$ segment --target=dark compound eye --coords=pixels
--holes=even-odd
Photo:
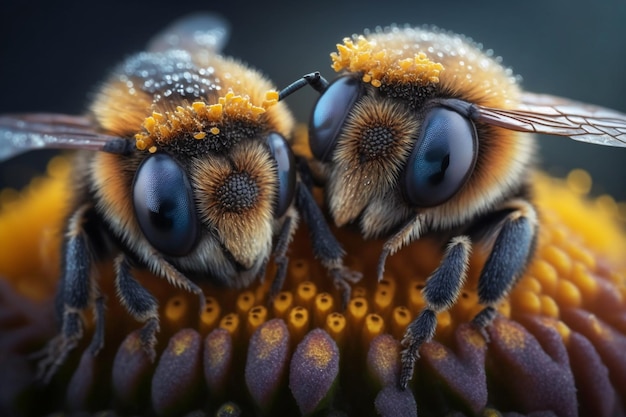
[[[133,186],[133,199],[135,214],[142,232],[153,247],[168,256],[185,256],[193,249],[197,240],[198,230],[198,224],[194,206],[191,187],[186,174],[179,164],[166,154],[155,154],[146,158],[137,170]]]
[[[427,207],[439,205],[450,199],[464,185],[472,170],[476,159],[478,145],[475,127],[467,118],[456,112],[439,106],[429,111],[426,116],[420,131],[419,137],[407,163],[404,174],[404,195],[413,206]]]
[[[268,136],[266,141],[277,164],[278,178],[278,188],[277,197],[274,214],[276,218],[283,216],[293,200],[295,191],[296,181],[295,159],[291,148],[287,142],[280,134],[272,132]]]
[[[326,162],[331,160],[334,149],[336,145],[338,136],[347,116],[354,104],[362,94],[362,90],[360,81],[353,77],[340,77],[326,88],[316,103],[311,116],[309,129],[310,143],[310,148],[315,158],[321,161]]]

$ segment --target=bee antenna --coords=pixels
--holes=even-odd
[[[327,87],[329,83],[324,77],[322,77],[319,71],[317,71],[305,75],[291,84],[286,87],[279,92],[279,101],[283,100],[283,99],[307,85],[309,85],[321,94]]]

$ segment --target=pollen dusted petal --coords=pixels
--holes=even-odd
[[[400,343],[390,335],[385,334],[377,337],[372,340],[367,356],[367,364],[368,370],[380,387],[385,386],[391,386],[397,383],[400,372],[400,363],[399,361],[401,349]]]
[[[83,352],[78,365],[67,387],[66,398],[68,409],[72,412],[77,412],[90,409],[99,402],[98,397],[98,393],[107,388],[102,385],[102,380],[99,381],[97,375],[97,369],[99,362],[88,349]]]
[[[387,386],[380,391],[376,397],[375,402],[375,407],[378,414],[384,417],[394,417],[398,416],[409,417],[418,417],[417,408],[418,408],[413,394],[410,390],[401,391],[397,387],[392,385],[393,386]]]
[[[200,335],[194,329],[183,329],[174,335],[170,340],[167,347],[160,358],[153,377],[151,393],[153,408],[159,416],[184,414],[182,410],[188,409],[189,405],[196,402],[201,379],[202,359],[202,343]]]
[[[289,377],[289,387],[303,415],[311,414],[322,406],[325,400],[329,401],[339,373],[339,350],[333,339],[324,331],[320,329],[315,329],[308,333],[304,340],[299,344],[292,358]]]
[[[154,366],[146,352],[141,348],[140,330],[135,330],[126,337],[120,346],[113,361],[112,372],[112,387],[115,397],[117,398],[122,409],[131,410],[135,407],[137,403],[146,403],[149,397],[148,382]]]
[[[495,379],[492,389],[498,393],[495,405],[505,409],[513,407],[521,412],[530,413],[534,411],[551,410],[557,415],[570,416],[577,415],[576,388],[563,341],[556,330],[542,333],[542,344],[522,326],[508,319],[496,319],[488,331],[490,337],[488,369]],[[547,345],[548,351],[554,352],[552,357],[541,345]]]
[[[208,334],[204,341],[203,358],[203,367],[205,380],[211,396],[215,397],[223,395],[224,390],[227,385],[228,379],[233,366],[234,349],[231,335],[226,329],[218,328]]]
[[[279,319],[273,319],[260,326],[250,340],[245,370],[246,385],[256,405],[263,410],[268,410],[278,395],[287,372],[290,352],[290,339],[288,330],[283,320]]]
[[[481,335],[468,324],[460,325],[454,334],[456,342],[456,347],[455,351],[437,342],[426,343],[421,350],[421,356],[423,361],[438,378],[448,384],[448,388],[456,399],[477,414],[487,406],[488,392],[485,370],[485,355],[488,347]]]

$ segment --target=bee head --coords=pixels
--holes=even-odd
[[[334,70],[341,72],[340,76],[323,91],[312,112],[309,131],[311,151],[326,178],[326,193],[330,211],[337,225],[360,221],[362,230],[367,237],[382,234],[407,220],[416,210],[438,212],[438,219],[451,215],[459,222],[497,200],[512,185],[528,162],[530,153],[527,141],[520,141],[517,134],[497,127],[478,125],[465,114],[445,104],[447,98],[504,108],[517,95],[517,86],[513,77],[496,62],[463,38],[440,32],[393,28],[383,32],[346,39],[331,56]]]

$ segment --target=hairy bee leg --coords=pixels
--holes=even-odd
[[[394,254],[401,248],[414,240],[418,239],[424,233],[424,219],[423,215],[418,215],[408,222],[395,234],[385,242],[380,256],[377,268],[377,276],[379,283],[383,278],[384,270],[387,257]]]
[[[160,270],[154,271],[159,275],[164,276],[168,281],[168,282],[176,287],[181,288],[198,296],[200,308],[199,311],[200,316],[204,311],[206,307],[206,296],[201,288],[185,276],[172,265],[159,256],[157,253],[153,253],[153,258],[157,259],[157,265]]]
[[[81,314],[89,305],[91,284],[91,255],[83,226],[86,213],[91,209],[91,205],[85,204],[78,209],[69,219],[65,243],[63,251],[64,267],[56,302],[57,313],[61,313],[61,332],[44,347],[43,357],[38,364],[37,378],[47,384],[65,361],[70,352],[75,348],[83,335],[83,326]]]
[[[351,296],[351,288],[350,283],[358,282],[362,278],[362,274],[351,270],[343,265],[343,258],[345,252],[340,244],[332,233],[320,209],[308,188],[300,182],[297,184],[296,197],[296,205],[304,221],[308,225],[313,248],[314,256],[319,259],[332,277],[334,285],[341,291],[343,308],[346,307]]]
[[[95,328],[93,337],[89,347],[89,351],[91,352],[93,356],[97,355],[99,351],[103,348],[104,344],[105,316],[104,314],[105,310],[105,297],[98,291],[98,295],[95,299],[94,306]]]
[[[130,314],[139,321],[145,323],[140,332],[140,339],[142,347],[152,361],[156,359],[156,352],[154,347],[157,341],[156,334],[159,330],[158,302],[154,296],[134,279],[130,273],[130,264],[126,256],[122,254],[116,257],[115,262],[116,277],[115,282],[116,290],[122,303]]]
[[[291,240],[297,226],[297,221],[291,216],[287,216],[282,227],[275,246],[273,255],[277,270],[274,279],[270,288],[269,300],[271,303],[283,287],[286,276],[289,259],[286,255],[289,243]]]
[[[535,244],[537,225],[537,216],[534,207],[528,202],[524,200],[515,200],[504,209],[514,209],[504,219],[494,243],[493,247],[480,275],[478,285],[478,294],[480,303],[486,306],[473,320],[473,324],[486,336],[485,327],[491,323],[497,314],[496,309],[497,304],[505,297],[523,272],[532,256]]]
[[[327,80],[318,72],[314,72],[312,73],[306,74],[299,79],[283,89],[279,93],[279,101],[284,99],[293,93],[308,85],[309,85],[318,92],[321,93],[326,89],[329,84]]]
[[[433,338],[437,323],[436,314],[449,308],[456,302],[465,280],[471,249],[470,239],[466,236],[458,236],[450,240],[440,265],[428,279],[422,292],[426,305],[417,318],[412,321],[407,328],[402,344],[406,349],[402,352],[400,380],[400,388],[404,390],[412,377],[416,360],[419,358],[419,349],[423,343],[427,342]]]

